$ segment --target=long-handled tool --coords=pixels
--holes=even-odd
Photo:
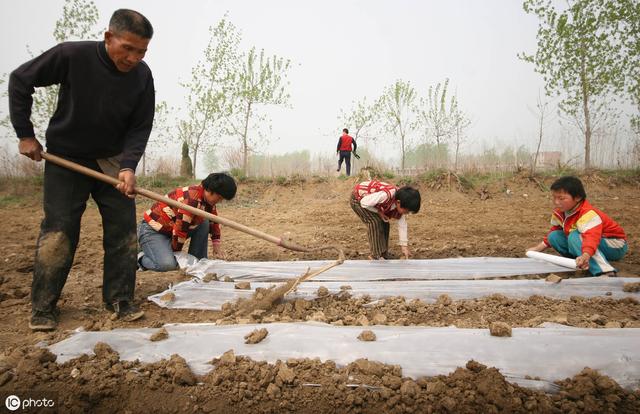
[[[275,244],[287,249],[300,252],[315,252],[327,250],[333,250],[337,252],[339,257],[334,263],[325,266],[318,271],[304,274],[296,280],[295,286],[302,281],[306,280],[333,267],[343,263],[345,259],[343,251],[339,248],[335,246],[326,246],[314,248],[308,248],[297,244],[284,237],[276,237],[255,229],[246,226],[226,218],[212,214],[153,192],[140,187],[136,187],[134,192],[150,199],[163,202],[170,206],[188,211],[193,214]],[[118,179],[46,152],[41,152],[41,157],[50,162],[91,177],[115,186],[121,183]],[[289,289],[285,294],[289,293],[293,289]]]

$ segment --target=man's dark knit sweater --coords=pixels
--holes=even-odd
[[[51,119],[46,132],[46,145],[49,152],[59,155],[85,159],[108,158],[122,153],[120,168],[130,168],[134,170],[145,149],[152,126],[155,107],[155,92],[151,71],[145,63],[141,62],[129,72],[120,72],[107,54],[104,42],[83,41],[61,43],[34,59],[22,65],[11,73],[9,81],[9,99],[11,120],[19,138],[36,137],[30,120],[33,88],[60,84],[57,108]]]

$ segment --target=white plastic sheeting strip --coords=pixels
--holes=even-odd
[[[254,360],[271,362],[293,358],[317,358],[334,361],[342,367],[359,358],[400,365],[404,375],[412,377],[446,375],[473,359],[486,365],[498,368],[508,379],[530,386],[540,386],[525,380],[525,376],[533,376],[549,382],[573,376],[587,366],[611,377],[622,386],[636,389],[640,387],[640,329],[587,329],[548,324],[543,328],[513,328],[511,337],[492,337],[487,329],[475,329],[379,326],[367,327],[377,335],[375,342],[362,342],[356,338],[364,328],[349,326],[341,327],[315,323],[275,323],[255,325],[178,324],[165,326],[169,334],[168,339],[152,343],[149,338],[157,329],[120,329],[98,332],[78,332],[65,340],[50,346],[50,351],[58,355],[58,362],[62,363],[85,354],[91,354],[96,342],[105,342],[118,352],[123,360],[153,362],[178,354],[184,358],[196,374],[205,374],[213,367],[207,362],[232,348],[236,355],[248,356]],[[261,343],[250,345],[244,344],[244,336],[256,328],[266,328],[270,333]]]
[[[471,258],[456,258],[421,260],[347,260],[342,264],[314,277],[314,281],[347,281],[351,282],[359,280],[445,280],[478,279],[519,275],[567,272],[571,269],[544,261],[528,258],[469,257]],[[285,280],[298,277],[309,269],[317,269],[333,261],[279,261],[257,262],[233,262],[205,259],[195,262],[194,258],[187,255],[177,255],[179,264],[190,275],[202,278],[208,273],[215,273],[220,277],[229,276],[236,280],[271,282]]]
[[[393,296],[403,296],[408,299],[419,299],[428,303],[435,302],[439,295],[447,294],[454,300],[477,298],[499,293],[511,298],[526,298],[532,295],[539,295],[559,299],[567,299],[573,296],[591,297],[606,296],[616,299],[627,297],[634,297],[640,301],[640,293],[622,292],[623,283],[640,281],[636,278],[620,278],[594,277],[592,278],[566,279],[559,283],[550,283],[543,280],[489,280],[435,281],[397,281],[348,283],[351,288],[350,293],[357,297],[369,295],[373,300]],[[239,290],[234,288],[234,283],[214,281],[207,283],[195,279],[175,285],[171,290],[150,296],[147,298],[162,307],[182,309],[198,309],[219,310],[224,302],[234,302],[240,298],[249,298],[257,287],[270,287],[273,283],[251,282],[251,290]],[[288,299],[302,298],[309,300],[317,297],[317,291],[320,286],[326,287],[330,293],[338,293],[345,282],[325,282],[309,281],[299,285],[297,291],[288,295]],[[174,293],[176,299],[168,304],[159,297],[170,291]]]
[[[527,251],[526,256],[531,258],[538,259],[562,266],[573,270],[577,269],[575,259],[572,259],[544,253],[535,251]]]

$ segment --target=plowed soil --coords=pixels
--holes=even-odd
[[[359,359],[346,367],[337,367],[330,361],[291,360],[269,364],[229,354],[211,363],[216,367],[207,377],[195,377],[180,357],[148,365],[122,360],[107,347],[98,348],[97,356],[88,356],[59,365],[53,356],[34,346],[41,342],[53,343],[69,336],[72,329],[106,330],[123,327],[161,327],[163,323],[198,322],[243,323],[227,313],[161,309],[145,298],[189,277],[179,272],[137,272],[136,297],[146,317],[130,324],[111,319],[101,302],[102,270],[102,226],[96,206],[90,202],[83,218],[80,245],[59,305],[61,312],[59,328],[51,333],[32,333],[27,326],[30,313],[30,287],[34,253],[42,212],[39,187],[20,189],[2,182],[0,196],[0,219],[6,226],[0,237],[3,254],[0,264],[0,397],[30,393],[53,399],[59,412],[421,412],[640,412],[640,393],[621,389],[615,382],[588,369],[559,384],[561,392],[551,395],[509,384],[497,370],[473,361],[448,376],[414,379],[403,377],[399,368]],[[565,301],[535,296],[521,301],[497,295],[475,300],[453,301],[445,295],[434,305],[394,297],[363,308],[367,298],[351,298],[347,290],[339,295],[327,295],[315,300],[282,303],[250,317],[251,322],[317,320],[340,325],[386,324],[488,328],[492,322],[504,322],[513,327],[532,327],[546,321],[591,328],[640,327],[640,305],[635,300],[589,299],[575,297]],[[463,193],[445,181],[418,184],[423,200],[421,212],[409,218],[409,239],[414,258],[431,258],[484,256],[523,257],[526,248],[538,243],[547,230],[551,207],[548,193],[526,178],[516,177]],[[355,178],[276,185],[272,183],[241,183],[235,201],[219,205],[220,215],[274,235],[289,233],[293,240],[306,246],[340,245],[348,259],[366,259],[368,252],[365,229],[347,203]],[[589,201],[619,222],[627,233],[631,247],[623,262],[615,264],[621,276],[640,276],[640,254],[636,247],[640,230],[640,185],[634,180],[615,180],[598,175],[584,178]],[[223,228],[223,244],[228,260],[258,261],[272,260],[333,259],[330,255],[291,252],[235,231]],[[394,223],[391,230],[392,253],[400,255]],[[151,202],[138,199],[139,217]],[[581,271],[568,276],[585,277]]]

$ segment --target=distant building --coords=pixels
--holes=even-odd
[[[562,153],[559,151],[544,151],[539,153],[538,162],[538,166],[545,168],[552,168],[556,167],[560,164],[562,157]]]

